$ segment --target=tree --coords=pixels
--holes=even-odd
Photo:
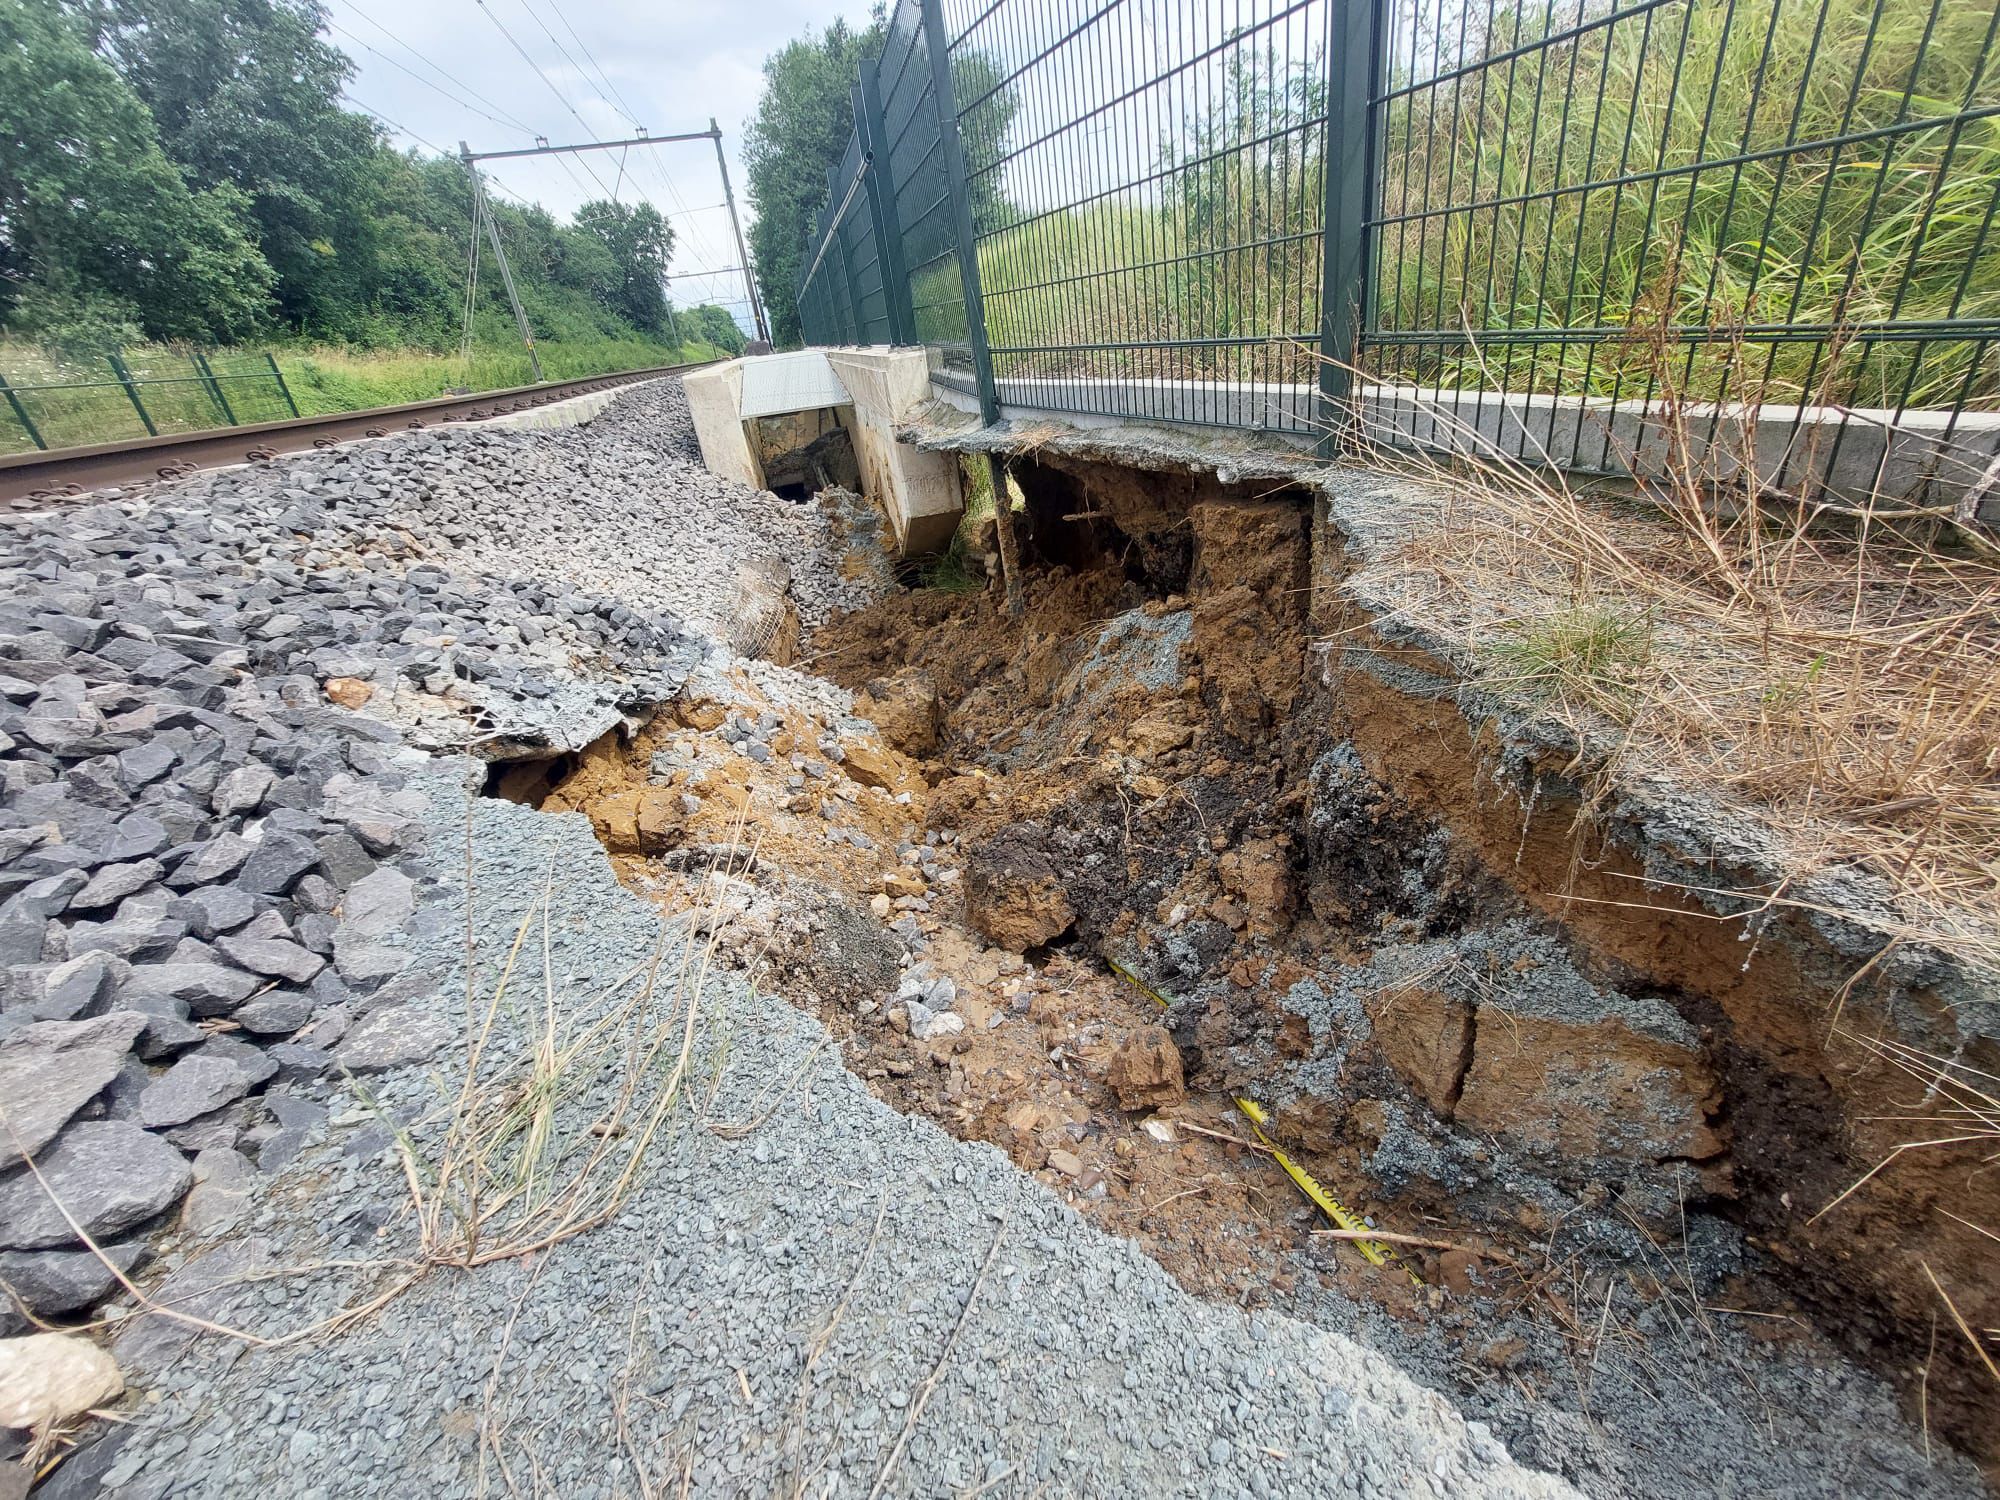
[[[607,285],[586,288],[620,311],[636,327],[646,332],[665,333],[667,325],[664,285],[674,241],[673,229],[649,203],[625,204],[601,200],[584,203],[575,214],[575,236],[602,248],[608,272]]]
[[[730,355],[740,354],[747,344],[742,330],[727,310],[715,304],[702,304],[682,311],[679,316],[683,330]]]
[[[305,330],[352,336],[354,317],[367,306],[378,257],[395,249],[381,234],[378,211],[384,151],[372,122],[340,107],[339,96],[353,69],[349,59],[319,36],[327,14],[317,0],[68,0],[89,30],[97,48],[146,104],[157,123],[161,147],[199,189],[230,185],[249,200],[264,257],[279,275],[278,300],[286,320]]]
[[[0,318],[49,337],[84,327],[95,338],[117,338],[130,323],[152,338],[228,339],[249,333],[266,317],[275,278],[252,240],[244,195],[226,184],[194,192],[159,147],[149,110],[117,73],[91,52],[85,32],[49,0],[0,0]]]
[[[858,32],[837,19],[821,34],[807,33],[768,58],[764,65],[765,88],[744,140],[748,192],[756,216],[750,237],[760,286],[778,345],[797,344],[802,337],[795,304],[804,240],[827,193],[827,174],[845,151],[854,126],[850,91],[861,59],[879,54],[886,26],[879,6],[868,28]]]

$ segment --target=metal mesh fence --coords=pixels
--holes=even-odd
[[[935,378],[1002,407],[1327,434],[1626,474],[1645,468],[1665,442],[1687,451],[1740,449],[1764,481],[1828,480],[1902,488],[1983,474],[2000,448],[2000,82],[1992,0],[1137,0],[903,0],[856,92],[857,134],[811,242],[800,302],[810,340],[931,345]]]
[[[1991,64],[1998,7],[1947,7],[1942,0],[1666,0],[1508,9],[1416,0],[1388,26],[1387,65],[1374,103],[1383,169],[1372,240],[1365,364],[1370,374],[1428,397],[1397,402],[1389,420],[1406,439],[1428,443],[1496,408],[1516,418],[1492,435],[1517,455],[1548,448],[1579,469],[1623,470],[1619,417],[1676,403],[1712,434],[1733,402],[1828,409],[1864,423],[1896,422],[1911,409],[1993,408],[2000,381],[1991,353],[2000,330],[2000,268],[1988,246],[2000,182],[2000,78]]]
[[[13,453],[294,418],[299,413],[274,359],[268,354],[212,354],[197,350],[150,347],[106,355],[76,356],[36,350],[10,349],[10,368],[0,375],[0,453]]]

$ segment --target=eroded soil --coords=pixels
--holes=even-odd
[[[900,592],[806,640],[800,665],[853,690],[860,721],[741,674],[691,695],[628,742],[602,741],[571,763],[510,771],[497,790],[589,817],[625,882],[691,922],[723,895],[733,920],[717,930],[776,992],[814,1011],[877,1096],[967,1139],[990,1141],[1108,1231],[1135,1239],[1193,1292],[1284,1309],[1385,1341],[1485,1411],[1509,1442],[1601,1493],[1642,1493],[1735,1464],[1748,1490],[1962,1492],[1899,1434],[1856,1448],[1853,1431],[1895,1426],[1885,1393],[1834,1359],[1730,1217],[1738,1193],[1728,1116],[1700,1034],[1666,995],[1570,943],[1560,925],[1322,732],[1311,700],[1324,686],[1308,617],[1308,512],[1292,496],[1219,495],[1186,506],[1168,526],[1067,539],[1065,556],[1040,555],[1018,620],[989,593]],[[1240,1097],[1269,1107],[1273,1140],[1352,1211],[1399,1240],[1396,1260],[1372,1265],[1301,1194],[1237,1108]],[[1934,1386],[1930,1417],[1973,1435]],[[1504,788],[1471,781],[1467,802],[1504,801]]]

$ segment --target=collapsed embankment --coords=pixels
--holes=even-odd
[[[1981,1330],[1998,1322],[2000,1187],[1978,1146],[1898,1151],[1909,1142],[1955,1133],[1948,1105],[1847,1038],[1850,1033],[1999,1074],[1988,991],[1954,959],[1882,935],[1880,894],[1854,870],[1800,876],[1729,808],[1664,785],[1605,784],[1586,745],[1476,687],[1454,645],[1404,612],[1371,568],[1396,529],[1394,488],[1355,474],[1314,489],[1230,463],[1136,469],[1130,451],[1083,438],[1015,456],[1028,608],[1011,621],[993,595],[899,595],[821,631],[812,647],[821,671],[884,699],[913,667],[935,684],[944,724],[928,818],[963,850],[968,923],[1015,952],[1049,945],[1128,966],[1167,997],[1190,1086],[1223,1096],[1252,1093],[1275,1106],[1275,1134],[1319,1174],[1406,1224],[1444,1224],[1533,1248],[1576,1215],[1661,1241],[1682,1234],[1691,1211],[1734,1225],[1754,1269],[1743,1295],[1766,1312],[1796,1315],[1902,1384],[1928,1424],[1992,1460],[1994,1383],[1955,1319]]]
[[[1992,1324],[1994,1187],[1973,1156],[1908,1151],[1869,1177],[1932,1109],[1831,1025],[1992,1069],[1991,1040],[1962,1032],[1977,997],[1961,968],[1843,916],[1869,893],[1858,877],[1795,882],[1745,822],[1667,785],[1607,785],[1576,740],[1481,690],[1450,640],[1399,606],[1376,565],[1394,539],[1401,497],[1364,475],[1311,476],[1282,460],[1136,452],[1098,437],[1015,455],[1028,607],[1010,618],[997,592],[902,591],[812,633],[802,663],[854,691],[853,706],[768,679],[697,680],[644,730],[494,787],[590,817],[627,882],[673,910],[728,896],[735,957],[827,1023],[851,1067],[884,1099],[1003,1149],[1108,1229],[1135,1238],[1192,1290],[1277,1304],[1343,1328],[1361,1303],[1444,1345],[1432,1368],[1527,1452],[1603,1493],[1643,1491],[1740,1458],[1748,1487],[1926,1485],[1915,1443],[1861,1440],[1885,1419],[1801,1330],[1808,1326],[1901,1384],[1910,1416],[1991,1462],[1990,1386],[1939,1294],[1977,1328]],[[1411,1237],[1399,1268],[1334,1253],[1233,1110],[1239,1096],[1271,1108],[1271,1135],[1350,1206]],[[1706,1418],[1666,1400],[1645,1420],[1601,1410],[1621,1360],[1633,1390],[1677,1382]],[[1675,1458],[1671,1433],[1706,1420],[1710,1436]],[[1798,1360],[1760,1364],[1766,1332]],[[1165,1014],[1113,964],[1169,1002]]]

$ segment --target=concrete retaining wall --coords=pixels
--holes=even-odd
[[[948,545],[962,515],[964,504],[957,458],[951,454],[923,451],[896,441],[893,430],[931,395],[927,356],[920,350],[876,348],[827,349],[828,361],[852,397],[853,424],[851,430],[862,475],[864,492],[881,504],[892,525],[900,556],[938,551]]]
[[[1663,476],[1679,447],[1694,470],[1710,483],[1736,479],[1750,456],[1762,484],[1793,490],[1815,477],[1834,495],[1852,500],[1873,496],[1952,499],[1974,493],[1980,520],[2000,525],[2000,414],[1783,405],[1687,404],[1677,413],[1680,435],[1658,403],[1378,384],[1365,391],[1361,415],[1367,437],[1384,446],[1416,446],[1474,457],[1524,454],[1530,464],[1650,478]],[[1044,378],[998,381],[1004,416],[1017,421],[1054,420],[1086,430],[1136,422],[1240,429],[1308,448],[1318,436],[1317,391],[1311,386],[1270,383]],[[956,371],[934,376],[935,395],[960,410],[977,412],[977,403]]]
[[[706,467],[713,472],[758,489],[764,488],[764,477],[741,417],[742,365],[740,358],[684,374],[683,385]]]
[[[584,425],[599,415],[623,392],[638,387],[632,385],[586,393],[544,406],[491,418],[480,425],[520,430],[548,430]]]

